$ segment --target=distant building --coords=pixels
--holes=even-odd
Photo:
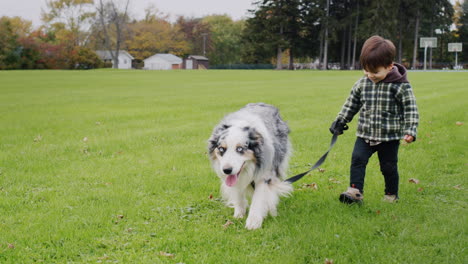
[[[143,69],[150,70],[162,70],[181,69],[183,60],[179,57],[176,56],[172,54],[163,54],[159,53],[154,55],[143,60],[144,64],[144,65]]]
[[[127,51],[123,50],[119,50],[119,54],[118,58],[119,64],[117,68],[120,69],[131,69],[132,67],[132,60],[134,60],[134,57],[130,55]],[[104,62],[111,62],[114,69],[114,62],[111,55],[110,51],[106,50],[97,50],[96,53]]]
[[[186,69],[208,69],[209,67],[209,59],[203,56],[197,55],[189,55],[185,60],[184,58],[183,68]]]

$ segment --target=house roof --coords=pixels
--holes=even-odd
[[[109,50],[95,50],[96,54],[103,60],[111,60],[112,58],[111,54]],[[122,54],[126,55],[132,59],[132,60],[135,58],[126,51],[124,50],[119,50],[119,55]]]
[[[164,60],[171,63],[172,64],[178,64],[182,63],[182,59],[179,57],[172,54],[167,53],[167,54],[158,53],[145,59],[144,60],[144,61],[148,60],[152,58],[156,58],[156,57]]]
[[[189,58],[197,60],[204,60],[208,61],[209,59],[203,56],[199,55],[189,55],[188,58]]]

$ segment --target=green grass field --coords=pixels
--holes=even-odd
[[[372,263],[468,263],[467,172],[468,72],[409,72],[409,78],[413,86],[422,118],[416,143],[400,147],[400,203],[390,204],[381,202],[384,185],[376,155],[371,160],[367,170],[365,203],[362,207],[339,204],[338,195],[347,188],[351,152],[355,139],[356,119],[351,123],[350,130],[340,137],[337,144],[322,167],[324,171],[315,171],[296,183],[293,196],[281,200],[276,218],[267,218],[261,230],[249,231],[244,228],[245,221],[232,218],[233,209],[225,207],[220,200],[219,180],[211,169],[206,152],[206,142],[213,128],[225,114],[236,110],[250,102],[265,102],[277,106],[290,127],[294,152],[290,165],[290,175],[304,171],[326,151],[331,136],[328,129],[361,72],[277,71],[130,71],[98,70],[94,71],[0,71],[0,263],[302,263]],[[303,186],[316,183],[317,189]],[[418,184],[410,182],[411,178],[419,180]]]

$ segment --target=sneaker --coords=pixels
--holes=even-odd
[[[384,195],[383,201],[385,202],[392,203],[397,202],[399,199],[400,198],[396,195]]]
[[[348,204],[356,203],[360,203],[359,204],[363,202],[363,196],[359,189],[351,187],[348,187],[347,191],[341,193],[339,198],[340,202]]]

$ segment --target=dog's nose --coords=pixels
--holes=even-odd
[[[223,167],[223,172],[227,175],[231,174],[233,169],[232,167],[225,167],[224,169]]]

